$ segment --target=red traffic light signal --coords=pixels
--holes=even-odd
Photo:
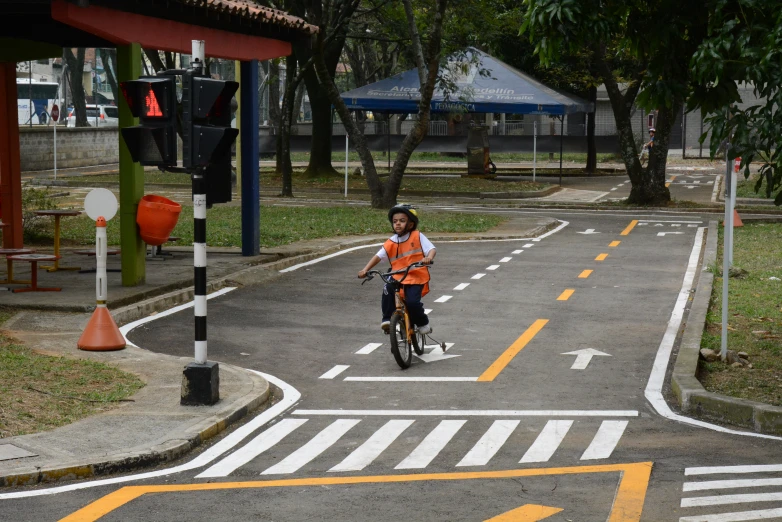
[[[143,119],[149,118],[164,119],[175,117],[176,111],[176,86],[174,77],[143,77],[137,80],[121,82],[120,87],[133,116]]]
[[[176,84],[174,76],[162,76],[160,77],[143,77],[139,79],[120,83],[120,88],[133,116],[139,118],[139,125],[121,129],[121,133],[133,159],[143,165],[166,166],[177,166],[177,143]]]

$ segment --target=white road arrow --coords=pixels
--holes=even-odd
[[[589,234],[598,234],[601,232],[596,232],[595,229],[586,229],[586,230],[582,232],[578,232],[576,233],[588,235]]]
[[[577,355],[576,359],[570,369],[582,370],[587,367],[593,356],[609,356],[611,355],[591,348],[586,348],[580,350],[563,353],[563,355]]]
[[[657,233],[657,236],[660,237],[667,235],[674,234],[684,234],[684,232],[661,232]]]
[[[421,355],[413,354],[419,359],[426,363],[435,362],[452,358],[458,357],[461,355],[452,355],[443,352],[439,345],[425,345],[424,350],[425,353]],[[446,351],[452,347],[455,343],[446,343]]]

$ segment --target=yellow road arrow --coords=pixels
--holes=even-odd
[[[562,508],[551,507],[540,505],[527,504],[487,520],[484,522],[534,522],[542,520],[562,511]]]

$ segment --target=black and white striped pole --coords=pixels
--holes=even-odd
[[[194,362],[187,365],[183,375],[180,404],[185,405],[210,405],[219,401],[219,363],[207,360],[207,302],[206,293],[207,285],[206,218],[207,205],[206,186],[203,167],[198,167],[192,174],[192,189],[194,224],[194,317],[195,325]],[[192,67],[196,76],[204,75],[203,65],[205,56],[204,41],[193,40]],[[192,93],[188,98],[192,99]]]

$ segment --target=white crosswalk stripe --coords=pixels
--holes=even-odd
[[[408,457],[395,467],[395,469],[416,469],[425,468],[440,452],[456,433],[466,422],[465,420],[443,420],[415,449]]]
[[[322,453],[331,446],[353,427],[361,421],[357,419],[338,419],[303,446],[294,452],[277,464],[265,470],[262,474],[266,475],[271,474],[280,474],[293,473],[311,461]]]
[[[762,465],[717,466],[707,467],[694,467],[685,469],[685,476],[689,477],[706,475],[719,477],[713,480],[695,480],[683,483],[682,493],[705,492],[710,494],[682,497],[681,508],[715,508],[719,506],[728,506],[721,509],[730,510],[708,514],[688,515],[680,517],[678,522],[726,522],[760,520],[779,520],[782,516],[782,507],[778,507],[782,501],[782,492],[757,489],[778,486],[782,486],[782,477],[770,477],[769,474],[782,474],[782,465],[778,464]],[[766,503],[776,502],[777,506],[741,511],[736,511],[732,505],[740,504],[744,509],[753,503]],[[746,477],[755,473],[763,473],[759,478]],[[726,495],[725,490],[737,490]]]
[[[563,440],[572,425],[574,421],[570,420],[550,420],[546,425],[530,448],[527,451],[519,462],[522,463],[529,463],[546,462],[551,458]]]
[[[403,431],[413,424],[414,420],[390,420],[380,429],[373,434],[367,441],[354,451],[340,463],[329,470],[330,472],[345,471],[358,471],[370,464],[401,435]]]
[[[489,461],[504,444],[513,432],[520,422],[519,420],[496,420],[489,429],[461,461],[455,466],[475,466],[486,465]]]
[[[582,455],[580,460],[595,460],[608,458],[612,453],[621,438],[629,421],[603,421],[597,433],[587,449]]]
[[[311,463],[319,469],[331,472],[361,471],[383,457],[381,461],[397,470],[422,469],[430,466],[436,458],[439,466],[471,467],[486,466],[494,460],[496,464],[514,462],[522,455],[520,463],[543,463],[552,459],[575,424],[575,420],[549,420],[543,425],[538,419],[526,427],[540,431],[534,441],[519,446],[520,419],[494,419],[489,426],[487,420],[465,419],[433,421],[427,418],[392,418],[381,424],[366,418],[340,418],[328,424],[300,418],[286,418],[262,432],[246,444],[201,473],[196,478],[225,477],[258,459],[254,465],[264,469],[263,476],[295,473]],[[602,420],[586,449],[582,452],[580,460],[609,459],[615,450],[628,424],[628,420]],[[578,433],[572,440],[583,441],[584,430],[595,430],[596,422],[579,420]],[[472,437],[477,425],[483,431],[476,442]],[[444,451],[451,443],[458,451]],[[473,423],[470,430],[463,429],[468,422]],[[268,450],[278,445],[276,454]],[[468,438],[472,446],[464,446]],[[571,455],[572,448],[568,448],[567,454]],[[312,463],[317,458],[321,464]],[[307,423],[307,429],[299,429]]]
[[[275,445],[285,437],[303,424],[307,422],[307,419],[284,419],[277,424],[274,425],[253,439],[247,444],[218,463],[197,476],[196,478],[219,477],[226,476],[259,455]]]

